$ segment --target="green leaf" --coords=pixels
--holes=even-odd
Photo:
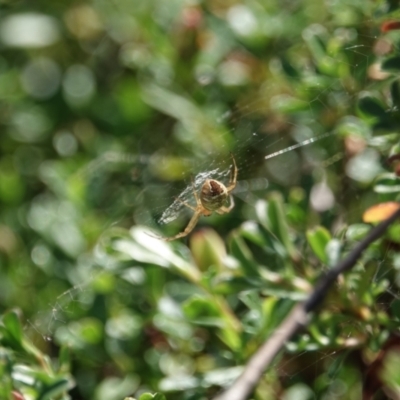
[[[59,397],[67,391],[73,387],[72,382],[68,379],[64,378],[60,378],[60,379],[56,381],[51,384],[47,384],[40,392],[38,398],[38,400],[50,400]]]
[[[329,379],[336,379],[341,368],[342,368],[346,358],[347,358],[349,354],[350,353],[345,351],[341,354],[339,354],[337,358],[333,360],[333,361],[329,366],[327,372],[328,377],[329,375]]]
[[[223,387],[225,387],[232,384],[234,380],[236,380],[243,371],[243,366],[233,366],[235,367],[222,368],[218,369],[214,369],[204,374],[204,378],[202,382],[202,387],[208,387],[217,385]]]
[[[331,239],[331,235],[327,229],[321,226],[319,226],[311,230],[308,230],[306,234],[307,240],[310,246],[314,253],[324,264],[328,264],[328,257],[326,251],[326,247],[328,243]]]
[[[308,103],[303,100],[287,95],[280,95],[276,97],[274,103],[271,105],[275,111],[280,111],[278,112],[290,114],[296,112],[302,111],[307,109]]]
[[[297,69],[293,67],[293,65],[284,57],[282,57],[281,62],[282,68],[285,74],[291,78],[295,78],[298,79],[300,75]]]
[[[293,244],[293,241],[290,235],[289,228],[286,218],[283,206],[283,201],[281,195],[277,193],[272,194],[268,203],[268,215],[271,226],[271,231],[276,235],[283,245],[293,260],[298,260],[300,256],[297,251],[297,250]]]
[[[342,244],[340,240],[334,238],[330,240],[325,249],[328,259],[328,260],[327,264],[331,267],[335,266],[339,261],[341,256],[341,252]]]
[[[262,294],[266,296],[273,296],[277,298],[285,299],[289,299],[295,301],[303,301],[308,297],[307,293],[294,290],[289,290],[274,288],[267,288],[262,290]]]
[[[400,81],[398,80],[397,80],[393,82],[390,87],[390,91],[392,99],[392,105],[398,107],[396,108],[400,108]],[[400,61],[400,56],[399,59]]]
[[[143,393],[139,398],[139,400],[166,400],[165,396],[163,394],[157,393],[153,394],[149,393]]]
[[[246,305],[249,310],[261,310],[261,305],[260,298],[257,291],[251,290],[253,291],[248,290],[250,291],[245,291],[239,294],[238,298]]]
[[[145,263],[157,265],[166,268],[171,268],[193,282],[201,279],[200,271],[191,263],[184,259],[181,255],[174,251],[171,245],[160,239],[152,236],[148,229],[136,226],[130,229],[131,239],[122,238],[118,238],[112,242],[112,248],[122,256],[126,260],[133,260]]]
[[[200,270],[205,271],[211,266],[215,266],[222,270],[223,266],[223,260],[226,256],[225,244],[221,238],[214,230],[209,229],[206,229],[195,232],[190,239],[190,247],[194,258]]]
[[[65,346],[62,346],[60,350],[59,357],[59,371],[62,372],[68,372],[70,368],[70,351],[69,347]]]
[[[248,277],[224,277],[213,283],[213,293],[226,295],[240,292],[244,290],[255,289],[253,288],[260,289],[266,284],[260,278],[252,277],[246,278]]]
[[[265,235],[261,230],[258,224],[254,221],[247,221],[241,225],[239,229],[239,232],[242,237],[260,247],[268,247],[272,252],[273,248],[270,237]]]
[[[22,336],[23,338],[22,330],[20,322],[18,315],[16,311],[10,311],[4,315],[3,320],[4,325],[12,336],[18,343],[22,343]]]
[[[368,96],[366,96],[359,99],[358,106],[359,110],[364,114],[368,116],[373,117],[380,119],[387,119],[388,116],[385,109],[381,103],[376,99],[372,97]]]
[[[384,173],[379,175],[376,179],[374,187],[375,192],[383,194],[396,193],[400,192],[400,179],[393,173]]]
[[[21,326],[19,318],[17,313],[14,309],[4,315],[2,319],[3,326],[0,326],[1,331],[3,334],[4,338],[9,344],[15,348],[19,348],[23,347],[22,343],[23,335]]]
[[[371,127],[367,124],[365,120],[364,120],[355,116],[348,116],[340,120],[335,128],[335,132],[339,135],[343,137],[354,136],[362,138],[368,140],[372,136],[372,132]]]
[[[358,223],[360,224],[353,224],[348,227],[346,233],[346,239],[354,241],[357,241],[361,239],[368,233],[370,229],[370,225],[366,224]]]
[[[386,59],[381,65],[381,69],[383,70],[396,72],[400,71],[400,56],[396,56]]]
[[[196,295],[194,296],[183,304],[183,310],[185,315],[190,319],[192,323],[198,324],[204,326],[212,326],[220,328],[218,334],[225,343],[232,349],[238,349],[241,343],[239,335],[237,331],[240,325],[238,321],[232,317],[231,313],[224,302],[217,298],[205,298]]]
[[[365,271],[352,281],[352,288],[357,294],[358,298],[363,299],[363,303],[371,306],[374,300],[373,293],[371,289],[375,286],[374,280],[374,276],[377,272],[372,268],[365,268]],[[375,296],[379,296],[379,293],[376,293]]]
[[[391,313],[392,311],[393,316],[395,316],[396,320],[399,321],[400,319],[400,299],[396,299],[392,301],[390,305]]]
[[[316,325],[318,324],[313,324],[309,326],[308,330],[314,339],[320,344],[324,346],[325,346],[329,345],[330,341],[330,338],[322,333],[321,334],[319,327]]]
[[[238,233],[234,232],[230,237],[230,250],[232,254],[240,263],[243,270],[247,276],[257,276],[259,275],[257,263],[255,261],[250,250],[244,240],[240,237]]]
[[[207,318],[207,320],[212,316],[214,321],[214,317],[218,317],[221,315],[216,304],[209,299],[196,295],[187,300],[183,305],[183,310],[186,316],[192,320],[196,320],[198,321]],[[220,322],[219,318],[215,320],[218,321],[217,325],[221,326],[221,322]]]
[[[380,374],[380,376],[386,387],[390,388],[397,393],[400,389],[400,377],[397,372],[400,367],[400,354],[397,349],[392,347],[386,351],[384,360],[383,365],[383,369]]]

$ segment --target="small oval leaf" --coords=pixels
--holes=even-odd
[[[315,255],[325,264],[328,262],[328,257],[326,251],[326,246],[331,239],[331,236],[328,230],[324,227],[318,226],[312,230],[308,230],[306,234],[308,242]]]
[[[367,223],[373,223],[380,222],[388,218],[395,212],[400,208],[400,203],[396,202],[384,202],[386,203],[381,203],[373,206],[366,210],[363,215],[363,221]]]
[[[358,105],[359,110],[364,114],[368,116],[377,118],[382,119],[386,119],[387,117],[386,110],[378,100],[374,98],[369,96],[365,96],[359,100]]]

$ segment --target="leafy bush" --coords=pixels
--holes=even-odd
[[[399,64],[397,6],[392,2],[355,1],[317,2],[230,2],[90,1],[73,4],[41,0],[38,4],[1,2],[0,108],[2,129],[0,169],[0,390],[1,398],[74,399],[170,398],[186,400],[211,398],[237,379],[248,359],[277,328],[297,302],[306,299],[318,278],[344,257],[370,230],[362,215],[370,206],[398,201]],[[393,225],[384,238],[370,246],[353,270],[341,276],[308,326],[292,340],[260,382],[252,398],[356,398],[399,394],[398,358],[399,281],[399,226]],[[188,238],[168,243],[151,236],[171,236],[183,230],[192,212],[181,205],[168,209],[180,192],[192,193],[191,177],[211,176],[226,183],[233,153],[240,177],[235,192],[235,207],[230,213],[202,218]]]

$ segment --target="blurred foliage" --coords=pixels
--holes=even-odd
[[[0,313],[0,398],[27,399],[165,399],[197,400],[210,398],[239,375],[245,362],[290,311],[294,303],[305,299],[319,275],[338,262],[369,230],[362,221],[363,212],[371,206],[399,200],[400,59],[397,3],[392,1],[269,1],[101,0],[66,2],[0,0]],[[253,399],[362,398],[362,394],[396,398],[400,390],[398,336],[400,313],[400,228],[394,225],[385,239],[371,246],[354,269],[341,278],[307,328],[293,340],[259,384]],[[211,171],[226,179],[232,152],[240,170],[233,211],[201,220],[189,237],[169,244],[147,234],[148,227],[169,237],[183,230],[191,214],[175,210],[168,225],[159,225],[160,216],[184,188],[191,188],[190,177]],[[293,146],[293,150],[265,159],[270,154]]]

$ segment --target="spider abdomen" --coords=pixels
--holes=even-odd
[[[207,179],[203,185],[201,189],[200,196],[200,200],[203,206],[206,210],[213,211],[217,210],[223,206],[226,202],[229,196],[226,186],[220,182],[212,179]]]

